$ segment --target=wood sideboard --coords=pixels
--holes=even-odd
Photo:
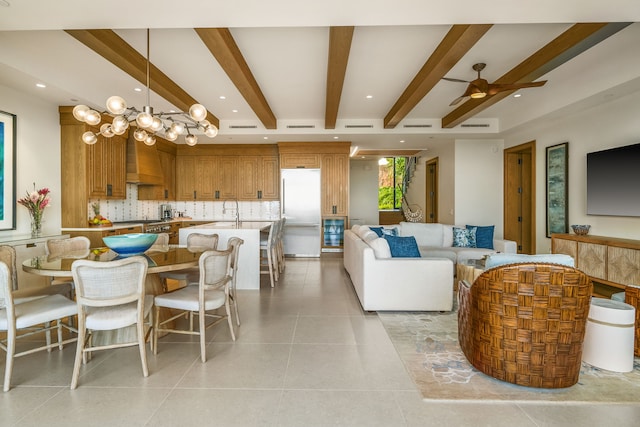
[[[587,235],[559,234],[552,234],[552,253],[558,253],[570,255],[575,259],[576,267],[584,272],[592,278],[594,286],[594,296],[610,298],[612,294],[624,290],[626,303],[633,305],[636,309],[635,336],[635,355],[640,357],[640,240]]]

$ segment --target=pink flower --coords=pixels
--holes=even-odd
[[[27,190],[26,195],[18,200],[18,204],[25,206],[29,211],[34,220],[38,222],[41,220],[42,214],[45,208],[49,205],[50,201],[49,195],[50,191],[47,187],[37,190],[35,188],[35,182],[34,184],[34,190],[30,192]]]

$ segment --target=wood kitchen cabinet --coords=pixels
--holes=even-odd
[[[279,173],[278,160],[277,156],[241,156],[239,159],[239,168],[238,199],[243,200],[279,200]]]
[[[321,172],[322,216],[348,216],[349,185],[349,158],[348,154],[323,154],[321,157]]]
[[[232,199],[237,198],[237,188],[238,160],[237,156],[181,156],[176,159],[176,176],[177,200],[201,200],[206,201]]]
[[[108,236],[136,233],[143,233],[142,226],[132,226],[115,229],[104,230],[97,226],[95,229],[88,229],[80,231],[67,231],[70,237],[82,236],[87,237],[90,241],[90,247],[95,248],[106,247],[102,239],[102,238]]]
[[[126,150],[128,133],[110,138],[99,136],[96,144],[90,145],[85,144],[81,138],[83,133],[90,130],[95,132],[99,130],[76,120],[72,114],[72,106],[60,106],[59,109],[60,119],[61,155],[61,207],[62,227],[83,227],[87,225],[89,200],[97,198],[104,199],[126,199]]]
[[[158,137],[156,145],[163,177],[163,181],[162,185],[138,185],[138,200],[176,200],[176,153],[175,144],[165,141]]]

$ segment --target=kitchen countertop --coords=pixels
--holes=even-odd
[[[261,230],[267,228],[271,226],[273,222],[271,221],[240,221],[238,225],[236,225],[235,221],[217,221],[198,225],[188,228],[193,229],[227,229],[250,230]]]
[[[76,232],[99,231],[109,231],[138,226],[142,226],[152,224],[169,224],[178,222],[193,221],[210,221],[196,226],[194,227],[225,229],[235,229],[235,221],[222,221],[202,219],[184,218],[176,218],[166,221],[160,221],[160,220],[151,222],[147,221],[139,222],[135,221],[127,222],[120,222],[114,223],[110,226],[95,226],[68,228],[61,228],[62,232],[68,232],[72,231]],[[273,221],[241,221],[239,229],[261,229],[271,225]]]

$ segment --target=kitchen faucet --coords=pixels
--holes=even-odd
[[[229,208],[231,209],[235,209],[235,219],[236,227],[240,226],[239,225],[239,205],[237,199],[233,200],[234,203],[235,201],[235,208]],[[227,213],[227,209],[226,206],[227,200],[226,200],[224,201],[223,202],[223,215]]]

